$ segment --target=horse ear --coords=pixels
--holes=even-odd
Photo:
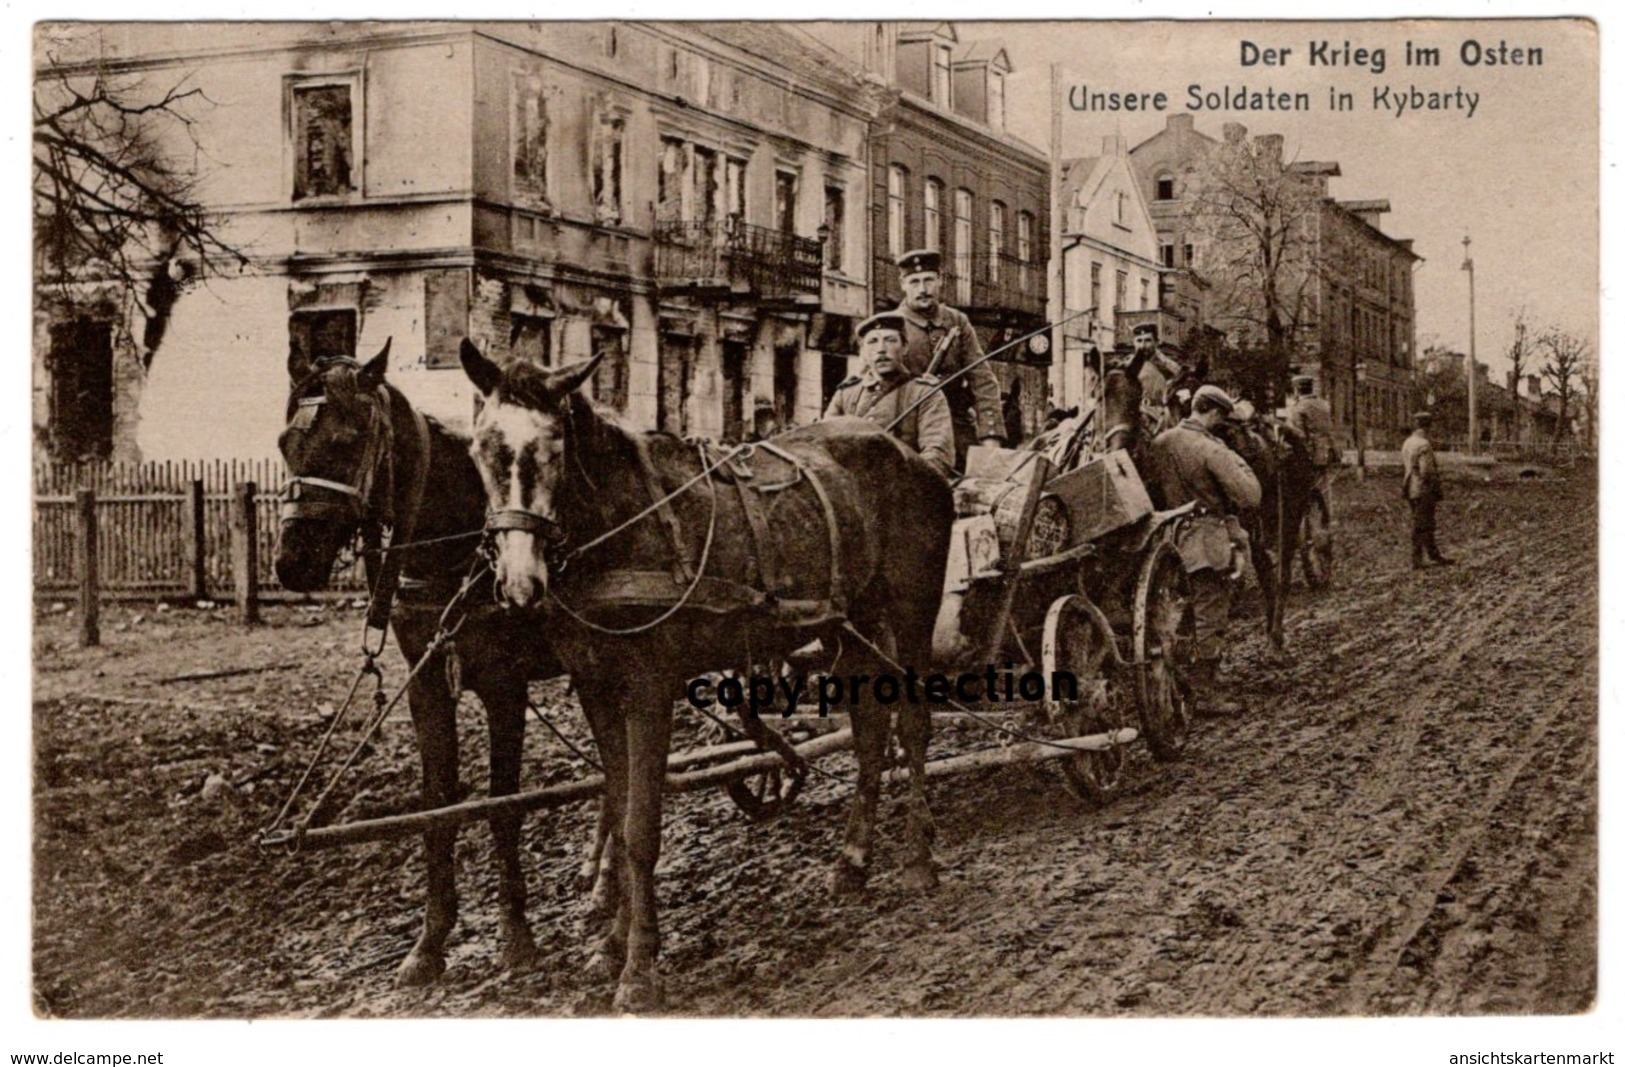
[[[590,358],[562,366],[549,374],[546,383],[547,392],[555,396],[562,397],[580,388],[592,374],[603,359],[604,353],[601,351]]]
[[[497,364],[485,357],[471,341],[465,337],[460,344],[460,359],[465,372],[482,396],[489,397],[502,381],[503,371]]]
[[[387,339],[378,354],[361,367],[359,378],[363,385],[369,387],[375,387],[383,383],[388,367],[388,359],[393,337]]]

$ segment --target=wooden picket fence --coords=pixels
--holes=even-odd
[[[257,589],[263,594],[281,594],[273,569],[279,497],[286,473],[280,457],[255,460],[203,460],[170,462],[81,464],[42,462],[35,464],[33,524],[34,588],[37,597],[67,596],[79,587],[80,526],[75,495],[88,488],[95,492],[97,585],[103,598],[229,598],[239,586],[233,563],[232,526],[235,487],[245,482],[254,484]],[[360,566],[337,573],[331,588],[348,596],[366,589]]]

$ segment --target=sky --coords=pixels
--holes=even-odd
[[[1525,308],[1532,328],[1555,325],[1595,342],[1598,336],[1599,75],[1597,33],[1587,20],[1319,22],[955,22],[960,41],[1001,38],[1015,67],[1007,92],[1010,129],[1046,151],[1050,140],[1050,65],[1059,63],[1064,97],[1074,85],[1098,91],[1166,93],[1166,112],[1077,112],[1063,105],[1064,154],[1099,155],[1103,136],[1121,135],[1131,147],[1163,129],[1169,115],[1189,111],[1187,88],[1308,91],[1310,111],[1193,110],[1198,130],[1218,138],[1225,122],[1241,122],[1252,132],[1284,134],[1288,158],[1339,162],[1343,176],[1332,180],[1331,192],[1337,199],[1388,199],[1392,209],[1380,223],[1389,236],[1414,238],[1414,250],[1425,259],[1415,273],[1418,349],[1437,343],[1466,353],[1469,343],[1469,296],[1462,238],[1472,235],[1478,356],[1501,381],[1516,309]],[[1401,113],[1375,106],[1374,88],[1389,86],[1388,101],[1408,91],[1478,95],[1471,118],[1458,109]],[[1489,48],[1526,46],[1542,48],[1542,66],[1466,66],[1460,50],[1469,39]],[[1292,49],[1273,65],[1242,66],[1244,40],[1262,48]],[[1405,41],[1440,50],[1438,67],[1405,66]],[[1331,111],[1327,99],[1331,87],[1353,94],[1354,111]],[[1342,58],[1345,41],[1350,59],[1369,49],[1364,65],[1327,65],[1322,59]],[[1310,45],[1321,40],[1332,46],[1312,56]],[[1375,72],[1377,48],[1384,49],[1383,71]]]

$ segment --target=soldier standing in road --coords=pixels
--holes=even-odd
[[[1424,554],[1438,565],[1453,565],[1454,560],[1443,556],[1435,541],[1436,505],[1442,498],[1442,484],[1436,458],[1426,432],[1432,418],[1430,411],[1419,411],[1413,415],[1414,430],[1404,443],[1401,452],[1403,468],[1402,492],[1411,509],[1411,541],[1413,569],[1424,569]]]
[[[1198,506],[1179,528],[1176,545],[1190,582],[1196,633],[1192,682],[1201,695],[1201,705],[1209,714],[1235,714],[1241,706],[1218,693],[1218,668],[1228,624],[1235,550],[1225,517],[1258,508],[1262,490],[1253,472],[1241,458],[1214,435],[1213,431],[1235,408],[1233,399],[1215,385],[1203,385],[1194,392],[1191,415],[1157,436],[1150,447],[1150,478],[1159,491],[1164,509],[1194,502]]]
[[[1315,379],[1307,374],[1292,377],[1293,396],[1287,412],[1286,421],[1287,427],[1304,441],[1316,471],[1316,487],[1325,498],[1328,493],[1331,472],[1340,464],[1340,456],[1336,444],[1333,416],[1329,402],[1314,394]]]
[[[864,365],[864,372],[841,383],[832,397],[824,417],[856,416],[870,419],[885,427],[902,417],[890,431],[917,452],[947,479],[953,477],[954,431],[948,405],[932,378],[920,379],[908,371],[904,363],[904,317],[896,312],[883,312],[863,321],[857,328]]]
[[[977,332],[965,314],[939,301],[941,252],[920,249],[901,255],[898,260],[904,299],[898,309],[905,322],[903,363],[911,377],[928,373],[945,382],[941,387],[951,412],[954,428],[956,466],[961,467],[971,444],[1002,446],[1003,421],[999,383],[984,358]],[[975,364],[963,374],[954,375]]]

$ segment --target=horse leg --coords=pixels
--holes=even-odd
[[[589,893],[589,913],[593,915],[610,916],[618,908],[620,899],[617,860],[618,851],[614,846],[615,840],[605,804],[600,801],[593,843],[589,854],[577,871],[577,889]]]
[[[935,827],[927,802],[925,770],[926,755],[932,731],[930,708],[909,704],[899,712],[899,733],[910,774],[908,791],[906,833],[907,854],[903,875],[904,889],[917,892],[934,889],[939,883],[932,855]]]
[[[499,867],[500,928],[504,945],[502,965],[511,969],[524,969],[533,964],[539,955],[526,915],[527,892],[519,849],[522,814],[518,810],[494,813],[489,819]],[[484,688],[478,693],[486,709],[490,740],[490,796],[495,797],[511,795],[518,792],[527,700],[526,681],[509,672],[497,684]]]
[[[845,841],[834,865],[830,883],[832,895],[840,895],[861,891],[866,884],[877,819],[881,780],[884,769],[890,732],[890,714],[888,709],[871,701],[864,701],[853,709],[850,717],[858,769],[858,777],[850,808]]]
[[[1278,651],[1282,649],[1284,642],[1281,621],[1283,590],[1277,569],[1281,546],[1277,545],[1276,552],[1272,553],[1261,537],[1254,537],[1252,544],[1252,561],[1259,583],[1265,605],[1267,633],[1272,647]]]
[[[594,913],[604,915],[605,931],[594,948],[588,964],[588,973],[596,977],[612,978],[619,974],[625,961],[629,912],[626,895],[622,890],[625,863],[624,834],[627,787],[627,745],[621,710],[607,684],[579,677],[575,682],[578,696],[588,720],[604,770],[605,783],[599,818],[599,833],[604,837],[598,876],[608,887],[606,907],[593,909]]]
[[[628,784],[624,839],[626,851],[622,868],[626,875],[623,888],[630,904],[631,923],[626,948],[627,956],[614,1001],[617,1011],[640,1012],[654,1010],[661,1005],[662,991],[657,969],[660,945],[654,872],[659,857],[664,780],[672,725],[671,687],[658,677],[640,679],[633,687],[625,714]]]
[[[456,700],[445,680],[445,671],[437,664],[429,664],[410,684],[409,703],[422,763],[422,798],[425,809],[439,808],[456,802],[459,768],[455,714]],[[456,828],[428,830],[423,837],[427,875],[427,895],[422,933],[395,974],[397,983],[405,987],[431,984],[445,971],[444,947],[458,916],[453,852]]]

